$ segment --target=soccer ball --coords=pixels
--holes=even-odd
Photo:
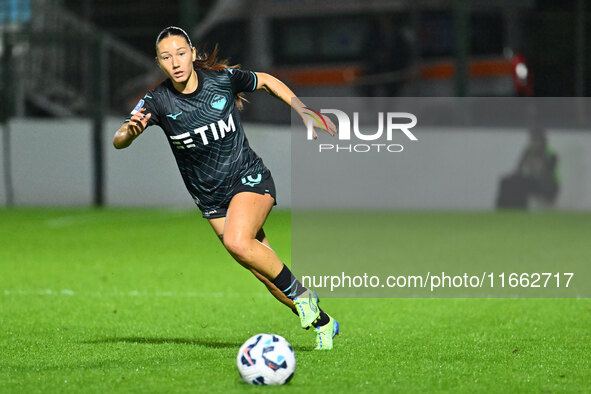
[[[246,341],[241,347],[237,356],[237,364],[238,370],[243,380],[247,383],[257,385],[279,385],[287,383],[293,376],[295,370],[296,364],[295,354],[291,346],[283,337],[273,334],[257,334]]]

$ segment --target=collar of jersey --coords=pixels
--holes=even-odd
[[[182,93],[175,89],[173,85],[171,80],[169,79],[166,81],[169,86],[170,90],[176,95],[180,97],[188,98],[193,97],[200,93],[203,87],[204,77],[201,69],[195,69],[198,79],[198,84],[197,88],[193,92],[186,94]]]

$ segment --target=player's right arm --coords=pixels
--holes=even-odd
[[[151,117],[151,113],[145,113],[146,109],[141,107],[130,119],[130,121],[123,124],[116,132],[113,141],[114,148],[121,149],[128,147],[133,141],[136,138],[144,131],[148,124],[148,122]]]

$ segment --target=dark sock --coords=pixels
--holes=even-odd
[[[278,289],[290,299],[292,300],[297,297],[303,293],[307,290],[295,277],[285,264],[278,276],[271,281]]]
[[[321,309],[320,310],[320,314],[318,318],[313,324],[313,325],[315,328],[326,325],[329,321],[330,319],[328,315]]]
[[[278,289],[290,299],[292,300],[302,294],[307,290],[294,276],[285,264],[278,276],[271,281]],[[320,308],[320,312],[319,316],[313,324],[315,328],[328,324],[330,320],[329,316]],[[297,311],[292,309],[293,313],[298,316]]]

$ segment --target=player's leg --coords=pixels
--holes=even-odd
[[[324,325],[329,322],[329,318],[318,306],[318,298],[315,292],[304,287],[278,257],[273,250],[261,244],[255,238],[258,231],[263,225],[274,203],[273,197],[268,194],[264,195],[250,192],[242,192],[235,195],[231,201],[226,214],[226,221],[224,229],[224,244],[226,248],[234,257],[238,261],[253,268],[267,278],[284,294],[293,301],[298,313],[302,327],[307,328],[314,326]]]
[[[241,264],[252,272],[267,288],[270,293],[279,301],[290,308],[297,314],[293,301],[288,298],[268,279],[253,268],[247,266],[238,261]],[[225,222],[225,218],[216,218],[214,219],[208,219],[208,220],[214,231],[223,244],[223,233]],[[270,246],[263,229],[261,228],[257,234],[256,239],[264,245],[270,248]]]
[[[273,196],[267,194],[263,195],[249,192],[243,192],[235,195],[232,199],[227,210],[224,231],[223,243],[227,250],[237,261],[254,269],[270,280],[276,277],[281,271],[283,264],[274,251],[259,242],[256,237],[265,222],[274,202]]]
[[[250,192],[242,192],[235,195],[232,199],[227,210],[223,236],[224,245],[233,257],[243,265],[253,268],[269,280],[286,296],[293,301],[300,319],[301,327],[308,328],[313,326],[316,332],[316,349],[323,350],[332,348],[334,336],[339,333],[338,323],[322,310],[318,305],[319,301],[315,292],[304,287],[293,275],[288,267],[284,265],[274,251],[256,240],[257,235],[262,227],[274,203],[274,198],[269,194],[264,195]]]
[[[263,282],[271,294],[278,300],[287,306],[297,315],[297,311],[294,304],[292,300],[290,299],[274,285],[271,281],[266,278],[256,270],[251,270],[256,277],[262,282]],[[272,250],[263,228],[261,228],[257,235],[256,239],[264,245]]]

